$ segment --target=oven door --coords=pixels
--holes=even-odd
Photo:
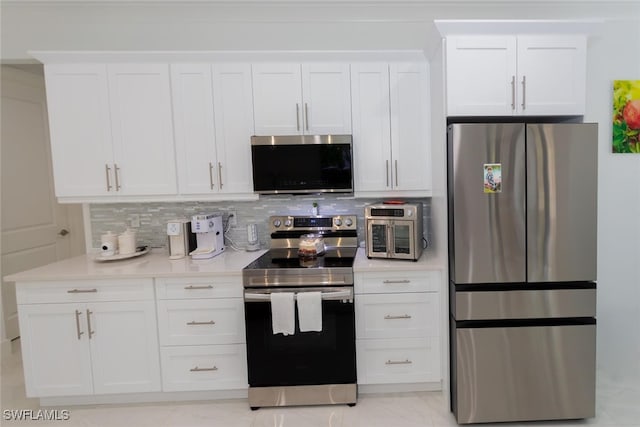
[[[393,220],[367,219],[367,257],[373,257],[407,259],[415,259],[415,221]]]
[[[248,378],[250,387],[336,384],[356,384],[355,329],[353,294],[353,287],[324,287],[320,288],[252,289],[245,289],[245,306]],[[281,291],[300,293],[314,290],[323,292],[322,309],[322,332],[300,332],[296,307],[296,326],[294,335],[273,334],[271,314],[270,293]]]

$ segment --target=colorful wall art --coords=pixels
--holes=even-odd
[[[613,83],[613,130],[612,147],[613,153],[640,153],[640,80],[615,80]]]

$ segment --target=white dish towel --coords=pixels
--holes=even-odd
[[[298,312],[299,328],[301,332],[314,331],[322,331],[322,296],[321,292],[301,292],[296,295],[297,300]]]
[[[274,292],[270,294],[271,309],[272,313],[272,324],[273,334],[293,335],[295,331],[295,312],[294,293],[288,292]]]

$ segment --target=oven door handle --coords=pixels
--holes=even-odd
[[[321,294],[322,300],[338,300],[353,302],[353,289],[349,288],[340,288],[333,291],[322,291]],[[245,291],[244,296],[245,302],[266,302],[270,301],[271,291],[251,291],[249,292]],[[298,289],[294,290],[287,290],[284,292],[294,292],[294,299],[297,299],[297,293],[309,292],[309,290],[301,290]]]

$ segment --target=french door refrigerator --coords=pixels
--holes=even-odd
[[[597,171],[597,124],[460,123],[448,126],[448,177],[451,377],[451,407],[459,424],[490,422],[589,418],[595,415]]]

